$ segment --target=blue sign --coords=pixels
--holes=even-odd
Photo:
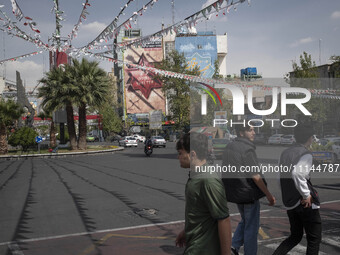
[[[214,63],[217,58],[217,41],[216,36],[189,36],[187,37],[176,37],[175,43],[175,47],[177,51],[184,54],[186,58],[189,70],[191,70],[196,67],[198,67],[202,77],[211,78],[213,75],[215,70]]]
[[[43,140],[44,139],[40,136],[36,136],[35,139],[36,143],[41,143]]]

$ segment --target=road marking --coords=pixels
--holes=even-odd
[[[71,237],[87,235],[105,233],[109,232],[113,232],[127,230],[132,230],[142,228],[153,227],[170,225],[175,224],[180,224],[184,223],[184,220],[180,220],[178,221],[174,221],[170,222],[153,224],[149,224],[134,226],[129,227],[117,228],[102,230],[91,232],[82,232],[70,234],[52,236],[48,237],[32,238],[31,239],[17,240],[17,242],[13,242],[12,241],[0,243],[0,246],[16,244],[18,242],[28,243],[31,242],[50,240]],[[333,203],[340,202],[340,200],[336,200],[332,201],[328,201],[320,204],[328,204]],[[262,213],[271,211],[273,210],[270,209],[266,210],[261,210],[260,212]],[[237,216],[241,214],[239,213],[233,213],[235,214],[230,214],[230,216]],[[261,242],[268,240],[268,239],[264,240],[258,241]],[[281,239],[279,238],[274,238],[276,239],[272,239],[270,240]],[[337,229],[333,231],[337,232],[339,230]]]
[[[261,235],[262,239],[269,239],[270,237],[265,233],[261,227],[259,229],[259,234]]]
[[[80,255],[85,255],[95,250],[96,246],[97,245],[101,245],[102,244],[106,241],[111,237],[111,234],[108,234],[106,235],[102,238],[94,243],[97,244],[95,245],[93,245],[93,244],[87,248],[82,252],[81,251]]]
[[[335,200],[331,201],[321,202],[321,204],[328,204],[333,203],[340,202],[340,200]]]
[[[339,241],[340,238],[338,237],[339,238],[334,237],[333,238],[330,236],[328,236],[324,237],[323,235],[322,240],[321,242],[327,245],[338,247],[339,247],[340,242]],[[335,240],[333,239],[335,238]]]
[[[24,255],[24,254],[17,243],[15,241],[14,243],[8,244],[8,247],[11,253],[11,254],[16,255]]]
[[[297,255],[306,254],[306,251],[307,247],[299,244],[293,248],[289,253],[291,255]],[[265,245],[265,247],[275,250],[276,250],[276,249],[279,245],[281,243],[275,243],[271,244]],[[319,251],[318,255],[327,255],[326,253]]]
[[[142,228],[153,227],[170,225],[177,224],[181,224],[185,222],[184,220],[180,220],[178,221],[174,221],[170,222],[153,224],[149,224],[134,226],[129,227],[117,228],[102,230],[91,232],[84,232],[69,234],[61,235],[46,237],[35,238],[20,240],[17,241],[22,242],[27,242],[25,243],[31,242],[42,241],[54,239],[59,239],[63,238],[79,236],[86,235],[97,234],[111,232],[121,231],[128,230],[132,230]],[[13,244],[15,242],[2,242],[4,243],[0,243],[0,246]],[[235,214],[230,214],[230,216],[236,216],[241,214],[239,213],[233,213]],[[270,211],[272,210],[262,210],[261,213]]]

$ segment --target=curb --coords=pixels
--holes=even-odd
[[[77,156],[84,155],[99,154],[110,153],[114,153],[117,151],[121,151],[125,149],[123,147],[119,147],[115,149],[102,150],[94,151],[79,152],[61,153],[54,153],[36,154],[18,155],[4,156],[0,156],[0,161],[1,159],[6,160],[16,160],[32,158],[54,158],[70,156]]]

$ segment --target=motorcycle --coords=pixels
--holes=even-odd
[[[151,145],[147,145],[147,147],[146,145],[144,151],[147,157],[150,157],[151,153],[152,155],[153,149]]]

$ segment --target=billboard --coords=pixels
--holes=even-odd
[[[148,113],[153,110],[160,110],[165,113],[165,97],[162,91],[162,84],[160,80],[156,79],[154,74],[136,68],[124,66],[124,71],[125,101],[126,107],[126,111],[128,114],[143,113]],[[124,52],[124,61],[145,66],[154,66],[154,63],[162,61],[163,57],[162,44],[161,39],[156,39],[151,42],[145,43],[140,47],[131,47]]]
[[[216,36],[189,36],[187,37],[176,37],[175,43],[175,47],[178,52],[183,53],[186,58],[189,70],[198,66],[202,77],[211,78],[215,72],[214,63],[217,58],[217,43]]]

